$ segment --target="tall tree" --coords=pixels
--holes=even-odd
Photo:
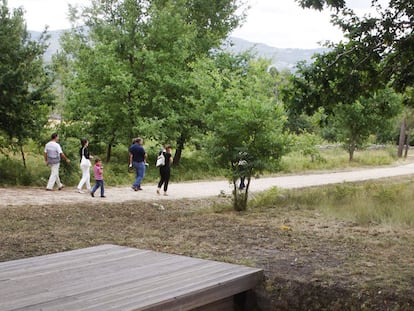
[[[251,178],[267,169],[272,170],[277,166],[281,157],[286,151],[287,137],[283,132],[284,123],[286,119],[283,106],[276,99],[273,92],[276,78],[266,71],[270,63],[263,61],[251,61],[247,63],[239,62],[242,58],[225,55],[218,59],[219,65],[207,60],[199,63],[193,75],[198,81],[197,85],[203,95],[201,101],[208,101],[204,106],[209,116],[208,120],[210,131],[208,150],[212,157],[221,168],[228,170],[228,176],[233,185],[233,201],[234,209],[240,211],[246,209]],[[238,191],[237,182],[241,177],[245,177],[247,181],[246,188],[242,191]],[[230,65],[225,68],[224,63]]]
[[[390,0],[387,7],[381,7],[378,0],[373,0],[371,5],[378,12],[377,16],[367,15],[359,18],[353,11],[347,8],[344,0],[295,0],[303,7],[308,7],[321,10],[326,6],[338,10],[333,15],[332,22],[340,27],[348,40],[355,43],[349,47],[354,50],[358,50],[361,55],[360,63],[362,64],[376,60],[381,62],[381,73],[384,81],[392,81],[393,86],[397,91],[404,92],[407,87],[413,86],[414,82],[414,6],[412,0]],[[338,54],[338,57],[346,57],[346,53]]]
[[[374,93],[373,95],[367,98],[362,96],[352,104],[340,104],[335,107],[333,117],[331,117],[331,126],[335,128],[338,134],[339,141],[343,143],[344,148],[349,152],[349,160],[353,161],[355,149],[364,147],[369,136],[376,133],[381,129],[382,130],[390,123],[386,122],[393,119],[402,112],[402,99],[392,89],[386,89]]]
[[[192,94],[193,90],[188,89],[188,76],[191,70],[191,62],[201,56],[207,55],[214,48],[218,47],[221,41],[236,26],[239,19],[235,13],[236,8],[235,1],[230,0],[198,1],[189,0],[173,1],[169,0],[143,1],[128,0],[120,1],[102,1],[92,0],[92,6],[79,12],[72,7],[73,21],[78,20],[82,14],[88,31],[75,29],[65,39],[65,51],[74,59],[73,73],[67,85],[70,111],[90,123],[102,119],[101,132],[107,136],[108,146],[137,134],[165,141],[176,141],[177,153],[174,159],[178,162],[184,145],[198,129],[199,114],[187,99]],[[114,109],[106,118],[95,118],[96,110],[106,100]],[[102,90],[107,90],[113,94],[105,99]],[[115,77],[111,74],[112,70],[116,73]],[[109,62],[100,58],[109,58]]]
[[[380,77],[378,62],[379,58],[373,58],[368,61],[361,62],[364,57],[357,48],[352,48],[358,43],[352,42],[337,44],[331,51],[321,54],[315,54],[313,64],[299,63],[296,75],[291,77],[291,83],[286,85],[284,92],[285,97],[289,105],[289,110],[298,113],[304,111],[310,115],[317,111],[320,107],[324,107],[326,113],[331,113],[337,104],[352,104],[361,96],[368,97],[374,90],[384,88],[386,84]]]
[[[0,9],[0,63],[0,132],[7,136],[9,142],[14,142],[20,149],[24,165],[26,165],[23,149],[24,143],[30,138],[38,138],[48,119],[49,107],[54,103],[53,88],[52,90],[53,77],[48,69],[43,66],[43,56],[47,48],[48,35],[45,29],[38,41],[31,40],[30,36],[26,28],[23,9],[19,8],[10,11],[7,6],[7,1],[3,0]]]
[[[350,42],[344,45],[348,48],[342,53],[337,53],[335,58],[346,58],[349,53],[358,53],[360,56],[359,66],[355,69],[359,71],[359,67],[365,67],[368,63],[376,62],[379,64],[377,78],[381,80],[383,84],[390,83],[398,92],[405,93],[409,89],[413,87],[414,81],[414,8],[412,0],[390,0],[387,7],[382,7],[377,0],[371,2],[372,7],[376,9],[377,13],[375,16],[371,15],[366,15],[362,17],[357,16],[353,11],[346,7],[345,1],[341,0],[295,0],[303,7],[308,7],[321,10],[325,7],[329,7],[337,9],[336,13],[332,15],[332,22],[343,30],[345,36]],[[402,150],[405,139],[404,121],[401,124],[401,136],[399,142],[399,150],[398,155],[402,156]],[[382,88],[381,84],[367,83],[372,87]]]

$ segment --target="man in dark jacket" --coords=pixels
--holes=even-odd
[[[143,146],[143,138],[135,138],[132,144],[129,149],[129,165],[135,168],[136,175],[136,179],[131,188],[135,191],[142,190],[141,183],[145,175],[145,167],[147,154]]]

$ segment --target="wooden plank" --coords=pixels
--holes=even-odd
[[[253,288],[262,276],[262,270],[243,266],[131,248],[112,245],[103,245],[84,249],[0,263],[0,310],[110,310],[189,310],[223,300],[222,306],[228,305],[228,298],[236,294]]]

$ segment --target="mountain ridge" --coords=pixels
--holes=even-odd
[[[329,49],[323,48],[307,49],[295,48],[281,48],[273,47],[263,43],[252,42],[236,37],[229,37],[223,43],[222,48],[227,51],[233,53],[239,53],[247,51],[251,51],[255,56],[265,58],[270,60],[273,67],[275,67],[279,70],[284,70],[295,71],[296,64],[301,61],[312,62],[312,56],[316,53],[323,53]],[[51,36],[48,42],[49,46],[45,53],[44,58],[45,62],[51,62],[52,55],[61,50],[59,39],[63,32],[67,31],[67,29],[46,32]],[[36,31],[29,31],[32,39],[37,40],[40,36],[42,32]]]

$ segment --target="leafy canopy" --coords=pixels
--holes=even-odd
[[[54,98],[52,86],[53,80],[53,75],[43,64],[43,55],[47,47],[46,42],[48,38],[45,29],[38,41],[31,40],[24,21],[23,10],[20,8],[10,11],[7,6],[7,1],[3,0],[0,7],[0,103],[0,130],[10,141],[15,140],[19,146],[23,146],[24,142],[29,138],[38,138],[48,119],[49,107],[54,104]]]

